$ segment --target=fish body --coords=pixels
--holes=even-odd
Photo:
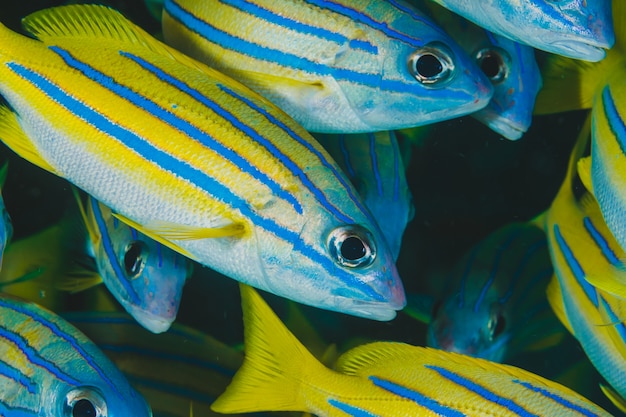
[[[436,22],[445,29],[448,33],[478,65],[493,85],[494,93],[487,106],[473,113],[473,117],[507,139],[517,140],[527,131],[531,123],[535,99],[542,85],[541,75],[535,57],[534,48],[511,40],[505,37],[490,32],[472,23],[429,0],[415,2],[422,8],[429,11]]]
[[[512,223],[497,230],[476,245],[455,264],[445,284],[443,293],[437,299],[434,304],[427,337],[429,346],[482,358],[497,362],[505,361],[515,354],[528,349],[533,345],[558,341],[566,332],[551,310],[544,292],[553,273],[545,233],[535,225],[523,223]]]
[[[485,107],[492,93],[491,86],[476,66],[445,32],[419,11],[401,0],[387,1],[301,1],[276,3],[269,0],[240,0],[218,1],[166,0],[162,22],[164,38],[167,43],[244,83],[279,106],[309,131],[328,133],[354,133],[396,129],[421,125],[464,115]]]
[[[624,276],[624,264],[625,254],[607,228],[597,203],[586,191],[580,197],[574,194],[575,187],[581,186],[577,178],[576,163],[582,155],[591,132],[588,121],[572,154],[568,174],[555,199],[544,217],[555,275],[548,289],[549,300],[560,319],[578,340],[592,363],[600,373],[622,397],[626,397],[626,326],[624,322],[626,315],[626,300],[592,285],[590,281],[598,278],[610,281]]]
[[[530,415],[543,416],[567,415],[608,416],[606,412],[569,389],[521,369],[459,354],[394,342],[377,342],[360,346],[345,353],[338,360],[334,370],[327,369],[311,355],[280,321],[254,289],[242,286],[242,296],[246,349],[244,363],[225,392],[212,406],[213,411],[227,413],[278,410],[308,411],[320,417],[333,416],[483,416],[487,415],[508,416]]]
[[[492,32],[509,38],[514,41],[549,52],[577,59],[596,62],[604,59],[605,50],[611,47],[615,41],[615,36],[612,23],[611,0],[575,0],[564,2],[556,2],[548,0],[490,0],[478,2],[471,0],[433,0],[437,3]]]
[[[384,131],[375,133],[359,134],[315,134],[314,136],[331,155],[347,175],[355,186],[367,207],[377,221],[389,245],[393,258],[397,259],[400,252],[403,234],[407,224],[413,218],[414,210],[412,196],[407,183],[404,164],[395,131]]]
[[[192,264],[187,258],[143,234],[115,218],[109,208],[100,203],[92,197],[88,197],[86,205],[86,220],[90,238],[89,250],[94,256],[98,272],[103,282],[124,308],[145,328],[155,333],[160,333],[168,329],[176,317],[184,285],[192,270]]]
[[[1,214],[0,219],[0,268],[2,267],[3,259],[3,255],[5,251],[7,246],[10,241],[13,234],[13,228],[11,220],[8,212],[5,206],[4,201],[0,194],[0,210]],[[8,167],[8,163],[5,163],[0,169],[0,189],[5,184],[6,179]]]
[[[35,304],[6,296],[1,296],[0,304],[0,415],[15,417],[38,417],[95,416],[124,417],[128,416],[147,417],[152,415],[147,403],[131,386],[121,373],[88,338],[63,319]]]
[[[340,169],[312,137],[279,109],[241,84],[159,42],[113,10],[101,6],[77,5],[44,10],[23,19],[24,25],[40,39],[30,39],[0,27],[0,92],[12,108],[0,107],[0,138],[21,156],[75,184],[114,211],[118,217],[145,234],[184,255],[226,275],[302,303],[379,320],[390,320],[405,303],[403,287],[381,231]]]

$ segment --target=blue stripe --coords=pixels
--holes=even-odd
[[[374,133],[368,133],[369,146],[370,162],[376,185],[376,188],[379,196],[383,196],[383,188],[379,170],[376,149],[376,142]]]
[[[585,278],[586,275],[578,261],[560,232],[559,226],[555,223],[553,227],[556,242],[570,270],[579,286],[581,287],[589,300],[598,309],[598,295],[596,289],[590,284],[589,284]]]
[[[27,389],[30,394],[35,394],[37,391],[37,385],[28,377],[22,372],[18,369],[5,362],[0,359],[0,375],[12,380]]]
[[[23,408],[11,407],[7,405],[0,401],[0,415],[7,417],[36,417],[40,416],[39,411],[37,410],[31,410]]]
[[[600,250],[607,261],[613,266],[622,269],[624,268],[624,265],[616,255],[610,247],[607,241],[597,228],[595,227],[593,223],[589,217],[584,217],[583,222],[585,228]]]
[[[598,417],[598,414],[595,413],[586,408],[583,407],[568,400],[561,396],[551,392],[546,389],[541,387],[535,386],[530,383],[518,380],[513,380],[513,382],[519,384],[528,389],[534,392],[536,392],[546,397],[571,410],[575,411],[588,417]]]
[[[617,109],[609,88],[607,85],[602,92],[602,100],[604,104],[604,112],[609,124],[610,129],[616,138],[618,144],[623,155],[626,154],[626,127]]]
[[[315,263],[320,265],[330,274],[342,280],[352,288],[359,289],[365,294],[375,300],[386,301],[383,297],[374,291],[371,287],[354,276],[338,267],[329,257],[325,256],[303,242],[299,234],[283,227],[271,220],[257,214],[249,205],[247,201],[234,194],[226,187],[208,175],[183,161],[177,159],[155,147],[150,143],[133,132],[114,123],[106,117],[68,94],[62,89],[34,71],[15,63],[8,63],[7,66],[20,76],[34,85],[58,104],[86,122],[119,141],[131,150],[142,156],[145,160],[158,166],[162,169],[176,174],[184,180],[200,188],[208,194],[222,201],[227,201],[233,207],[240,210],[244,216],[248,217],[256,226],[266,230],[283,240],[293,243],[294,250],[301,253]]]
[[[363,50],[368,53],[377,54],[379,49],[374,45],[367,41],[356,39],[351,39],[340,33],[334,32],[329,29],[311,25],[284,16],[262,7],[255,3],[244,0],[220,0],[221,3],[231,6],[241,11],[255,16],[265,21],[288,29],[293,31],[310,35],[340,44],[344,44],[349,42],[351,47]]]
[[[402,4],[394,0],[387,0],[388,2],[403,13],[409,15],[412,19],[437,31],[443,34],[443,29],[437,26],[434,22],[430,20],[425,16],[417,13],[415,9],[411,7],[408,7],[404,4]]]
[[[126,278],[125,274],[120,265],[107,228],[106,221],[104,220],[97,200],[91,196],[89,196],[89,201],[100,236],[103,248],[105,252],[108,263],[115,274],[115,278],[122,286],[130,298],[131,303],[135,305],[139,305],[141,301],[139,296],[135,290]]]
[[[351,161],[350,154],[346,146],[346,134],[340,134],[338,139],[339,141],[340,152],[341,151],[348,176],[354,181],[356,174],[353,166]]]
[[[612,309],[610,304],[606,301],[604,297],[600,296],[600,300],[604,309],[607,313],[610,323],[609,325],[613,326],[619,335],[622,340],[622,342],[626,344],[626,327],[624,323],[624,317],[618,317]]]
[[[348,404],[332,398],[327,400],[330,405],[338,409],[351,416],[356,417],[379,417],[377,415],[357,407]]]
[[[48,320],[42,316],[23,307],[1,300],[0,301],[0,307],[20,313],[29,317],[40,325],[48,329],[57,337],[71,346],[74,350],[98,375],[101,379],[107,383],[112,390],[122,398],[124,398],[124,395],[98,365],[93,357],[84,349],[76,338],[70,334],[61,330],[57,324]]]
[[[514,401],[512,399],[500,396],[484,387],[467,378],[442,367],[437,366],[425,365],[425,367],[435,371],[448,380],[471,391],[498,406],[504,407],[511,412],[523,417],[539,417],[539,416],[530,412]]]
[[[495,46],[499,46],[496,38],[493,33],[487,30],[484,30],[484,32],[489,42],[490,43]]]
[[[368,379],[372,381],[377,386],[396,395],[413,401],[419,405],[430,410],[435,413],[441,416],[452,417],[465,417],[464,413],[441,404],[437,401],[413,389],[408,388],[402,385],[374,376],[369,376]]]
[[[127,225],[126,225],[130,231],[132,240],[138,240],[138,234],[137,230]]]
[[[156,241],[152,241],[154,242],[157,249],[157,267],[162,269],[163,265],[163,245]],[[174,264],[174,269],[177,269],[175,263]],[[174,257],[176,257],[176,252],[174,252]],[[175,262],[175,258],[174,261]]]
[[[289,201],[298,213],[302,213],[302,208],[294,196],[287,192],[278,184],[246,159],[211,136],[201,129],[187,121],[183,120],[161,106],[127,87],[118,83],[111,77],[98,71],[87,64],[76,59],[67,51],[55,46],[48,47],[60,56],[68,66],[79,71],[88,78],[147,112],[204,145],[235,165],[244,172],[261,181],[275,194],[284,200]],[[119,53],[124,56],[129,55],[121,52]]]

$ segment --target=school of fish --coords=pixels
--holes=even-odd
[[[118,0],[92,4],[63,0],[21,4],[0,14],[0,210],[0,417],[197,417],[238,414],[344,417],[608,416],[626,414],[626,6],[622,0],[329,0]],[[452,153],[470,168],[473,180],[495,185],[488,166],[508,170],[516,148],[535,153],[531,168],[545,173],[555,185],[541,205],[524,204],[506,218],[483,202],[488,228],[468,209],[472,199],[444,188],[436,190],[447,204],[433,207],[427,185],[455,172],[431,150]],[[547,145],[536,146],[546,120],[555,123],[563,172],[549,162]],[[475,132],[484,138],[484,158],[460,144]],[[562,126],[569,114],[580,115],[577,123]],[[461,140],[439,133],[452,126]],[[31,175],[50,185],[28,186]],[[39,203],[19,207],[24,198]]]

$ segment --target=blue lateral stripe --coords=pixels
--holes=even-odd
[[[377,224],[376,220],[372,218],[368,211],[363,205],[359,197],[353,193],[352,188],[348,181],[332,163],[305,138],[301,137],[288,126],[264,109],[260,107],[245,97],[238,94],[224,85],[218,84],[218,88],[243,102],[264,116],[273,124],[279,127],[298,143],[316,156],[322,165],[331,171],[336,180],[342,185],[349,196],[352,203],[354,203],[363,214],[365,214],[372,224]],[[340,220],[348,224],[353,224],[354,222],[350,217],[339,212],[327,199],[325,194],[314,186],[299,166],[293,168],[300,170],[301,180],[327,209],[331,212]]]
[[[358,72],[343,68],[332,67],[289,53],[269,48],[264,45],[259,45],[231,34],[215,27],[182,8],[172,0],[164,2],[164,9],[172,18],[199,36],[204,38],[209,42],[217,44],[222,48],[234,51],[262,61],[269,61],[297,71],[303,71],[321,76],[328,76],[340,81],[345,81],[362,85],[378,90],[405,93],[416,93],[423,94],[423,87],[417,83],[407,83],[402,81],[382,78],[379,74]],[[451,90],[450,94],[460,98],[466,98],[467,94],[460,92],[456,93]]]
[[[40,416],[39,411],[37,410],[30,410],[25,408],[17,407],[11,407],[7,405],[0,401],[0,416],[13,417],[36,417]]]
[[[611,130],[616,138],[621,151],[622,155],[626,154],[626,127],[623,120],[620,116],[608,86],[605,86],[602,92],[602,100],[604,104],[603,108],[608,121],[610,130]]]
[[[394,0],[386,0],[397,9],[406,14],[410,16],[415,21],[425,25],[440,32],[440,33],[444,33],[443,29],[439,27],[432,21],[426,16],[417,13],[415,9],[409,7]]]
[[[126,398],[124,395],[119,389],[104,372],[98,365],[93,357],[82,347],[80,343],[75,337],[59,328],[57,324],[48,320],[42,316],[21,306],[13,304],[4,300],[0,300],[0,308],[5,308],[27,316],[37,323],[51,331],[54,335],[71,346],[74,350],[98,375],[101,379],[107,383],[112,390],[122,398]]]
[[[187,84],[165,72],[154,65],[144,60],[140,57],[126,52],[120,51],[120,55],[128,58],[156,76],[163,81],[175,87],[209,108],[259,144],[280,161],[295,175],[299,177],[300,171],[296,163],[291,160],[282,152],[269,140],[234,115],[200,92]],[[303,214],[303,208],[294,195],[281,189],[281,197],[290,202],[298,214]],[[263,173],[266,181],[273,181]],[[294,167],[298,171],[294,173]],[[281,187],[277,183],[276,187]]]
[[[604,297],[600,296],[600,301],[608,316],[611,326],[614,326],[615,329],[624,343],[626,343],[626,326],[624,322],[624,317],[618,317]]]
[[[623,269],[624,265],[619,259],[610,247],[607,241],[597,228],[595,226],[589,217],[584,217],[583,222],[585,228],[600,250],[607,261],[612,265],[618,268]]]
[[[344,4],[340,4],[331,0],[304,0],[305,2],[320,8],[329,10],[347,17],[351,20],[363,23],[372,28],[381,32],[390,38],[398,40],[417,48],[420,48],[424,46],[424,42],[420,39],[408,35],[391,28],[387,22],[380,22],[368,15]],[[429,23],[430,28],[436,27],[433,23]],[[425,18],[420,17],[420,21],[423,22]]]
[[[439,415],[447,417],[465,417],[465,414],[459,411],[441,404],[436,400],[413,389],[408,388],[402,385],[374,376],[369,376],[368,379],[372,381],[377,386],[400,397],[408,399],[425,408],[426,408]]]
[[[333,42],[340,44],[349,43],[351,47],[362,50],[369,53],[378,54],[378,48],[374,45],[367,41],[355,39],[351,40],[343,34],[330,30],[330,29],[312,25],[283,16],[260,6],[256,3],[244,0],[220,0],[221,3],[231,6],[243,12],[257,17],[267,22],[304,34],[311,35]]]
[[[89,196],[89,203],[91,207],[98,230],[99,230],[102,243],[108,262],[112,269],[118,282],[120,283],[130,298],[131,303],[135,305],[140,305],[141,301],[139,296],[133,287],[126,278],[121,266],[118,261],[118,258],[113,247],[113,243],[107,229],[106,221],[104,220],[97,200],[91,196]]]
[[[536,392],[546,397],[571,410],[579,413],[587,417],[597,417],[599,415],[582,406],[574,403],[557,394],[553,393],[546,389],[541,387],[536,386],[524,381],[516,380],[511,381],[516,383],[534,392]]]
[[[355,171],[350,158],[350,154],[346,146],[346,134],[340,134],[338,138],[340,150],[341,151],[348,176],[352,179],[355,179]]]
[[[70,385],[76,386],[80,385],[80,381],[67,374],[60,369],[53,363],[39,356],[33,347],[28,344],[27,340],[20,335],[13,332],[7,329],[2,325],[0,325],[0,338],[3,338],[14,344],[27,358],[29,362],[44,369],[58,379]]]
[[[368,133],[367,136],[368,136],[369,144],[370,161],[376,185],[376,188],[379,196],[383,196],[383,189],[382,182],[379,170],[376,149],[376,141],[374,133]]]
[[[556,242],[566,262],[576,281],[586,294],[590,302],[598,309],[598,295],[596,289],[590,284],[589,284],[585,278],[586,275],[584,271],[570,248],[560,232],[560,227],[555,223],[553,227]]]
[[[79,71],[88,78],[133,104],[180,131],[217,153],[226,160],[231,162],[244,172],[259,180],[283,200],[289,201],[296,211],[302,214],[302,208],[294,196],[286,191],[277,183],[249,161],[211,136],[201,129],[187,121],[180,118],[147,98],[125,86],[118,83],[111,77],[100,72],[87,64],[76,59],[67,51],[55,46],[48,47],[60,56],[68,66]]]
[[[149,142],[132,132],[114,123],[106,117],[68,94],[62,89],[39,74],[16,63],[11,62],[6,65],[17,74],[34,85],[56,102],[81,119],[119,141],[131,150],[142,156],[146,160],[169,172],[174,172],[184,180],[199,187],[208,194],[223,201],[227,201],[258,227],[263,228],[281,239],[294,243],[294,249],[321,266],[330,274],[342,280],[353,288],[358,288],[365,294],[375,300],[384,301],[386,300],[365,283],[335,265],[331,259],[316,250],[302,241],[298,233],[280,226],[271,219],[260,216],[249,206],[248,202],[233,193],[226,187],[205,173],[177,159],[155,147]]]
[[[37,391],[37,385],[28,377],[22,372],[18,369],[5,362],[0,359],[0,375],[12,380],[27,389],[30,394],[35,394]]]
[[[327,400],[330,405],[338,409],[351,416],[356,417],[379,417],[379,416],[370,412],[354,406],[348,404],[335,399],[331,398]]]
[[[435,371],[448,380],[473,392],[494,404],[505,408],[511,412],[523,417],[541,417],[530,412],[509,398],[503,397],[491,391],[479,384],[467,378],[442,367],[429,365],[424,366]]]

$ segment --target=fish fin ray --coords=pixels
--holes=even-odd
[[[59,290],[74,293],[81,292],[99,285],[103,282],[102,277],[97,273],[98,272],[80,269],[69,273],[55,283],[55,288]]]

